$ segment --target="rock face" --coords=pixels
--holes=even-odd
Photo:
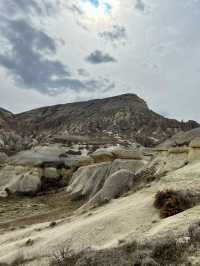
[[[101,188],[103,183],[104,183],[106,178],[109,174],[110,168],[111,168],[111,164],[106,162],[104,163],[94,164],[94,165],[82,167],[77,170],[73,176],[71,181],[67,189],[67,190],[71,195],[72,199],[76,200],[80,198],[90,198],[96,194]]]
[[[14,115],[6,111],[0,111],[0,128],[2,128],[4,133],[2,139],[0,134],[0,142],[7,142],[2,146],[11,146],[13,150],[18,150],[28,146],[33,146],[36,141],[41,143],[50,139],[56,141],[90,141],[94,138],[96,143],[101,142],[124,141],[133,142],[137,142],[145,146],[152,146],[161,142],[178,132],[192,129],[199,126],[196,122],[192,121],[185,123],[170,119],[165,118],[149,109],[145,101],[134,94],[125,94],[119,96],[103,99],[80,102],[41,108],[20,114]],[[12,141],[13,136],[6,140],[6,132],[15,133],[14,144],[17,140],[17,147],[13,147]],[[74,139],[74,136],[81,136]],[[72,135],[72,139],[68,138]]]
[[[189,144],[195,140],[196,144],[199,140],[197,139],[200,138],[200,127],[184,132],[181,132],[177,134],[176,134],[169,139],[168,139],[158,146],[161,148],[167,148],[179,146],[189,146]],[[195,145],[195,143],[190,145]]]
[[[132,159],[141,160],[142,158],[142,152],[138,149],[127,149],[119,147],[111,147],[107,148],[104,148],[98,149],[94,152],[91,155],[91,156],[94,160],[96,163],[104,161],[112,161],[116,159]]]
[[[31,148],[34,143],[34,139],[30,136],[25,136],[23,131],[25,131],[23,129],[18,126],[18,122],[15,115],[4,109],[0,108],[0,152],[4,152],[9,155],[11,155],[21,150]]]
[[[19,166],[10,166],[8,165],[1,169],[0,174],[0,197],[4,197],[8,196],[9,192],[10,194],[29,195],[33,195],[38,191],[40,190],[41,184],[41,180],[39,176],[38,171],[37,169],[32,169],[27,167]]]
[[[81,198],[90,199],[94,198],[93,202],[102,201],[106,198],[110,200],[111,199],[122,194],[126,191],[130,189],[131,185],[132,179],[131,179],[138,170],[143,168],[146,164],[146,160],[127,160],[117,159],[112,162],[107,162],[97,163],[87,166],[79,168],[73,175],[69,185],[67,188],[67,192],[69,192],[73,200],[77,200]],[[109,187],[113,187],[110,194],[109,193]],[[102,197],[98,195],[102,193]]]
[[[112,199],[119,197],[131,189],[132,185],[133,185],[134,173],[124,169],[115,172],[107,178],[103,186],[99,192],[94,196],[89,203],[89,204],[93,204],[94,202],[94,205],[103,203],[108,202]]]
[[[110,175],[122,169],[126,169],[134,173],[136,172],[143,167],[147,163],[143,160],[139,160],[127,159],[118,159],[114,160],[111,166],[110,173]]]

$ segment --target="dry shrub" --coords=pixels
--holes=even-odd
[[[169,217],[177,214],[187,209],[191,208],[194,204],[191,193],[187,192],[178,191],[172,190],[167,190],[163,191],[159,191],[155,196],[154,207],[160,210],[160,216],[163,218]]]
[[[78,258],[78,255],[74,254],[73,255],[68,245],[67,247],[61,247],[54,253],[53,258],[50,264],[50,266],[74,266]]]
[[[169,236],[168,237],[164,237],[160,239],[158,239],[152,242],[152,257],[157,260],[155,261],[161,262],[159,263],[165,262],[165,264],[168,262],[177,261],[180,259],[182,250],[179,245],[178,246],[175,237]]]
[[[190,239],[193,244],[196,243],[198,243],[199,245],[200,241],[200,221],[198,222],[193,224],[189,227],[188,231]]]
[[[191,265],[189,260],[191,254],[195,254],[199,250],[200,238],[200,221],[195,223],[190,226],[188,232],[186,232],[181,236],[177,237],[177,236],[173,234],[169,234],[158,238],[146,240],[140,242],[136,241],[130,242],[111,249],[97,250],[88,249],[84,250],[78,254],[73,255],[69,248],[61,248],[56,254],[50,266],[170,266],[168,265],[174,266]],[[179,241],[181,240],[189,237],[190,241]]]

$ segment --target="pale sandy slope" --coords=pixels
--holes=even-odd
[[[47,257],[51,257],[53,253],[60,247],[69,243],[73,249],[82,249],[89,246],[97,248],[108,247],[113,245],[117,245],[119,240],[124,239],[127,241],[134,239],[139,240],[144,238],[157,237],[163,234],[167,234],[174,232],[177,234],[181,233],[193,222],[200,218],[200,206],[197,206],[178,215],[165,219],[161,220],[157,212],[153,206],[153,200],[156,192],[164,188],[188,189],[196,191],[200,191],[200,162],[186,166],[163,177],[159,182],[152,183],[152,185],[126,197],[115,200],[104,206],[80,216],[72,217],[68,220],[62,221],[54,228],[49,228],[47,224],[39,224],[23,229],[5,233],[0,236],[0,261],[11,261],[18,253],[23,251],[26,257],[30,258],[35,257],[42,257],[40,262],[36,261],[30,265],[47,265]],[[26,246],[26,241],[29,239],[35,240],[32,246]]]

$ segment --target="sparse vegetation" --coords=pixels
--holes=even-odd
[[[164,191],[159,191],[155,196],[154,207],[160,210],[160,216],[163,218],[169,217],[177,214],[187,209],[191,208],[194,204],[193,198],[191,193],[187,191],[186,192],[171,190],[166,190]]]
[[[190,241],[194,243],[200,243],[200,220],[199,222],[195,223],[189,227],[189,231],[188,229],[189,233]]]
[[[199,249],[200,241],[200,221],[190,226],[187,233],[182,236],[178,237],[178,238],[173,234],[156,239],[150,240],[143,242],[138,242],[134,241],[131,243],[123,243],[117,248],[108,249],[102,250],[94,250],[88,249],[77,254],[72,253],[69,248],[65,249],[61,248],[56,254],[51,262],[50,266],[167,266],[171,265],[172,266],[191,265],[189,260],[189,256],[190,252]]]
[[[65,247],[61,247],[54,253],[53,258],[50,264],[50,266],[71,266],[75,265],[76,262],[78,258],[78,255],[72,254],[71,250],[70,250],[69,246]]]
[[[55,220],[70,216],[74,210],[78,209],[85,201],[72,201],[67,193],[63,191],[58,193],[48,193],[48,194],[32,198],[26,197],[20,197],[14,196],[10,198],[0,199],[0,229],[16,228],[16,229],[20,227],[37,223],[55,221]]]

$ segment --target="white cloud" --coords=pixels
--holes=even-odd
[[[81,81],[80,85],[88,81],[90,89],[81,88],[77,91],[73,87],[63,88],[58,86],[56,95],[50,96],[35,90],[27,85],[22,88],[13,79],[12,71],[0,69],[0,106],[4,107],[17,112],[39,106],[61,103],[77,100],[99,97],[104,97],[127,92],[137,93],[147,101],[153,110],[182,119],[195,119],[200,121],[200,116],[198,111],[199,101],[200,68],[199,61],[200,52],[199,19],[199,1],[191,1],[187,0],[179,1],[170,0],[166,2],[157,0],[142,1],[130,0],[107,0],[116,11],[112,14],[105,14],[105,17],[100,16],[91,10],[85,10],[79,0],[44,0],[42,5],[39,0],[25,1],[21,0],[18,2],[25,4],[24,9],[15,9],[15,19],[18,10],[20,10],[20,18],[24,19],[34,28],[50,37],[57,45],[56,53],[51,54],[51,59],[65,66],[69,67],[71,79]],[[93,52],[98,50],[110,55],[118,60],[113,64],[102,64],[95,65],[86,63],[85,58]],[[106,36],[115,36],[114,29],[122,29],[122,39],[115,38],[113,46],[113,39]],[[1,38],[0,47],[5,54],[6,49],[10,49],[9,44]],[[4,8],[4,18],[7,11],[11,14],[13,9]],[[2,0],[0,5],[4,4],[7,8],[9,0]],[[108,79],[107,85],[99,80]],[[127,45],[116,45],[122,41]],[[50,55],[45,55],[46,61]],[[102,38],[103,32],[106,38]],[[24,66],[30,69],[30,65]],[[114,82],[116,86],[110,86]],[[98,81],[95,86],[94,80]],[[138,11],[135,7],[140,7]]]

